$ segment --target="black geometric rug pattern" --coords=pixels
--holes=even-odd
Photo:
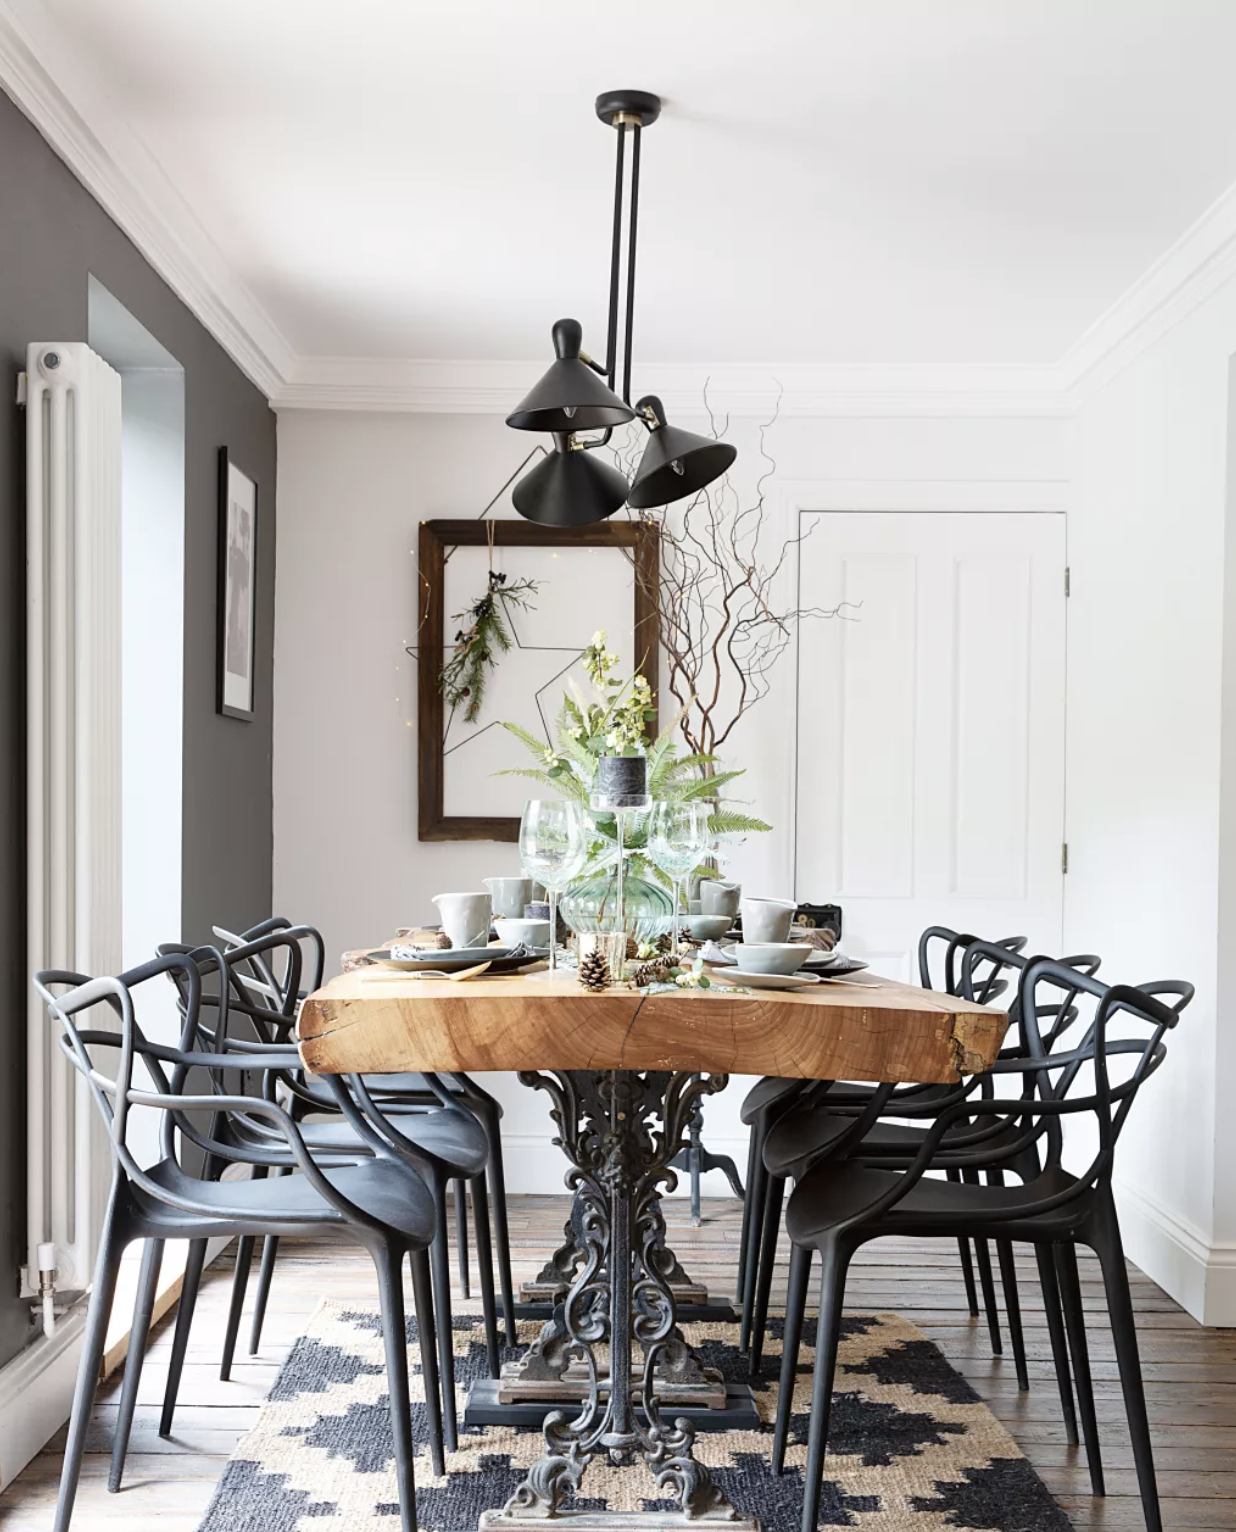
[[[847,1316],[839,1351],[820,1524],[882,1532],[933,1532],[945,1528],[989,1529],[993,1532],[1069,1532],[1069,1521],[1009,1435],[966,1381],[914,1326],[894,1313]],[[329,1299],[323,1302],[286,1360],[254,1427],[236,1447],[198,1532],[354,1532],[398,1525],[382,1338],[376,1309]],[[775,1478],[767,1468],[780,1358],[781,1320],[770,1319],[763,1383],[756,1385],[761,1430],[698,1434],[695,1449],[733,1505],[758,1517],[764,1532],[798,1532],[811,1393],[815,1321],[807,1321],[801,1353],[785,1474]],[[481,1511],[502,1507],[543,1449],[540,1429],[492,1428],[461,1430],[458,1452],[448,1455],[444,1478],[432,1474],[414,1319],[408,1321],[418,1519],[422,1532],[475,1532]],[[582,1510],[670,1510],[643,1465],[621,1469],[594,1462],[572,1507]],[[694,1323],[683,1328],[704,1361],[736,1381],[746,1381],[734,1324]],[[467,1384],[487,1372],[480,1316],[457,1312],[453,1332],[461,1419]],[[539,1324],[520,1322],[521,1344],[534,1340]]]

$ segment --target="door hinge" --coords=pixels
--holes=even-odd
[[[1071,594],[1071,569],[1067,565],[1064,572],[1064,593],[1067,599]]]
[[[1061,868],[1062,874],[1067,874],[1069,870],[1069,851],[1068,842],[1062,843],[1061,864]]]

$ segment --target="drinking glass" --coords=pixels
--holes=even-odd
[[[582,871],[587,859],[587,827],[584,814],[577,803],[567,800],[527,800],[522,816],[519,837],[520,860],[525,874],[541,883],[547,890],[550,907],[550,942],[549,971],[557,972],[557,901],[559,893]]]
[[[697,802],[677,803],[662,801],[654,804],[648,834],[648,852],[654,863],[673,880],[673,951],[677,953],[680,939],[679,907],[682,880],[696,867],[710,846],[709,823],[710,812],[707,804]]]

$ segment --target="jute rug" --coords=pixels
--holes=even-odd
[[[896,1314],[848,1316],[839,1355],[820,1524],[895,1532],[930,1532],[947,1527],[996,1529],[1000,1532],[1069,1532],[1069,1522],[1007,1432],[932,1342]],[[198,1532],[356,1532],[398,1523],[381,1332],[376,1310],[332,1300],[323,1302],[283,1367],[253,1429],[238,1444]],[[766,1348],[766,1382],[755,1389],[764,1426],[758,1431],[698,1434],[696,1450],[733,1504],[758,1516],[766,1532],[798,1532],[813,1363],[814,1320],[804,1334],[786,1474],[775,1478],[767,1467],[779,1367],[781,1321],[773,1318]],[[418,1517],[423,1532],[474,1532],[482,1510],[502,1507],[542,1449],[541,1431],[494,1428],[464,1432],[442,1479],[432,1475],[413,1321],[409,1321]],[[669,1509],[643,1465],[621,1470],[597,1463],[584,1476],[582,1510]],[[685,1332],[705,1361],[729,1378],[745,1382],[733,1324],[692,1324]],[[486,1372],[480,1317],[467,1313],[454,1317],[460,1403],[468,1382]],[[520,1340],[532,1341],[540,1326],[521,1322]]]

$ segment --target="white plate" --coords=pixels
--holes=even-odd
[[[823,981],[816,975],[747,973],[734,968],[712,974],[713,982],[722,987],[743,987],[788,990],[814,986]]]

